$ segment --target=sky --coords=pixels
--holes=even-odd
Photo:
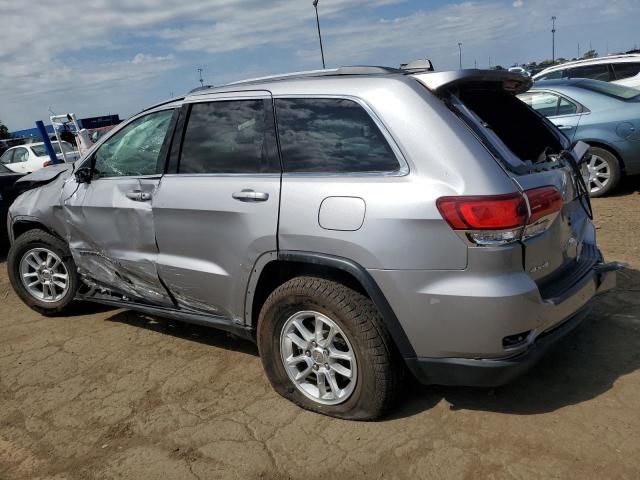
[[[311,0],[70,0],[58,2],[38,0],[0,0],[0,119],[12,130],[32,128],[37,119],[48,120],[49,114],[74,112],[79,118],[118,113],[123,119],[149,105],[187,92],[199,84],[198,67],[203,69],[204,84],[219,84],[250,77],[317,68],[321,67],[314,8]],[[573,58],[591,46],[601,54],[628,50],[640,45],[640,0],[422,0],[320,0],[318,5],[327,67],[362,64],[395,66],[419,58],[431,58],[437,70],[458,69],[459,57],[458,42],[462,43],[463,67],[515,64],[551,58],[551,15],[556,15],[556,57]]]

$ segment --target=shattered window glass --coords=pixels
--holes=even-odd
[[[141,117],[132,122],[100,146],[95,155],[95,167],[94,176],[99,177],[138,176],[155,174],[159,154],[163,143],[173,114],[173,110],[165,110]]]

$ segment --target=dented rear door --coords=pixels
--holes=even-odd
[[[160,158],[167,148],[166,143],[174,113],[171,108],[139,116],[107,139],[98,147],[92,157],[95,165],[93,182],[79,184],[75,193],[63,203],[68,221],[69,246],[80,273],[89,282],[135,300],[157,305],[169,306],[174,305],[159,279],[156,264],[158,252],[152,212],[152,202],[157,191],[161,176]]]

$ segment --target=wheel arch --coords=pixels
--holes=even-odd
[[[294,251],[282,251],[266,254],[259,258],[251,273],[246,294],[245,313],[245,324],[255,331],[260,310],[270,293],[280,285],[294,277],[302,275],[308,275],[317,276],[339,282],[369,297],[377,307],[398,351],[403,358],[414,358],[416,354],[405,332],[391,307],[377,284],[365,268],[353,261],[346,258],[314,252]]]
[[[16,217],[11,220],[9,231],[9,238],[12,243],[20,236],[29,231],[39,229],[44,231],[63,240],[65,239],[38,219],[34,217]]]

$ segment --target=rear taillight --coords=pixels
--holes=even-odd
[[[562,207],[563,201],[560,192],[554,187],[542,187],[519,193],[485,196],[458,196],[442,197],[437,200],[437,207],[444,219],[455,230],[463,232],[472,243],[480,245],[496,245],[508,243],[539,234],[549,226]]]
[[[456,230],[488,230],[505,229],[523,226],[528,216],[527,206],[522,194],[516,193],[507,195],[485,196],[464,196],[442,197],[437,200],[437,206],[446,221]]]
[[[530,217],[527,224],[532,224],[547,216],[558,212],[563,207],[563,199],[561,193],[554,187],[549,186],[528,190],[525,192],[529,202],[530,212]]]
[[[50,160],[43,162],[43,168],[49,166],[53,164],[54,163]]]
[[[523,233],[523,238],[529,238],[537,235],[547,230],[562,208],[563,206],[563,196],[555,187],[549,186],[527,190],[525,193],[529,204],[530,216],[527,222],[527,225]]]

